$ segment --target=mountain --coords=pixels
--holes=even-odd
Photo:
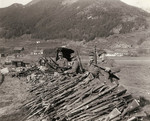
[[[128,33],[134,31],[146,29],[148,26],[146,19],[150,14],[146,12],[141,9],[128,5],[124,3],[119,0],[34,0],[25,6],[18,4],[13,5],[6,8],[0,8],[0,37],[11,38],[20,36],[24,34],[31,34],[33,38],[47,39],[64,38],[78,40],[91,40],[97,37],[106,37],[113,34],[117,34]]]

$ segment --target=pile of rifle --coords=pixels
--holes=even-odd
[[[12,77],[16,77],[21,78],[22,77],[26,77],[28,83],[29,81],[32,85],[33,82],[33,84],[38,83],[42,80],[43,81],[47,81],[45,80],[52,78],[50,77],[54,75],[53,74],[49,72],[43,71],[40,70],[38,66],[34,66],[27,68],[23,68],[20,72],[16,72],[11,74]]]
[[[27,77],[27,76],[32,74],[33,73],[42,73],[37,66],[33,66],[28,68],[24,68],[19,72],[13,73],[12,77]]]
[[[115,85],[110,87],[101,83],[100,81],[98,82],[94,80],[96,79],[93,80],[88,83],[85,82],[87,76],[83,74],[82,75],[78,75],[74,77],[63,76],[52,78],[47,81],[43,83],[40,83],[31,89],[30,92],[32,95],[32,99],[24,104],[23,107],[27,109],[28,109],[29,113],[28,114],[23,120],[29,119],[35,116],[40,116],[38,117],[42,120],[40,121],[47,119],[47,121],[53,121],[57,120],[58,121],[106,121],[115,120],[113,121],[121,120],[130,112],[137,108],[139,105],[137,101],[131,96],[123,86],[117,86]]]

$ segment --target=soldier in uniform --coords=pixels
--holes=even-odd
[[[89,83],[89,81],[91,85],[99,84],[103,84],[103,80],[102,82],[99,78],[100,73],[101,74],[100,68],[95,64],[95,53],[94,52],[90,52],[89,55],[89,61],[87,69],[87,72],[85,74],[87,77],[84,81],[83,83]]]
[[[88,72],[90,72],[94,77],[98,77],[98,76],[100,72],[100,70],[95,63],[95,60],[94,55],[95,57],[94,52],[90,52],[89,55],[89,59],[88,68]]]
[[[59,59],[56,61],[60,68],[64,69],[64,71],[67,67],[68,69],[68,63],[67,59],[63,57],[63,53],[61,52],[59,52],[58,55]]]
[[[107,54],[105,50],[101,50],[98,52],[98,56],[100,60],[100,63],[97,65],[102,68],[101,72],[103,76],[105,81],[107,84],[112,84],[110,83],[114,82],[118,85],[119,85],[119,81],[118,83],[119,78],[115,75],[116,73],[120,72],[120,68],[118,68],[114,60],[110,59],[107,58],[106,55]]]
[[[42,66],[46,66],[46,63],[49,61],[45,58],[41,57],[39,60],[39,64]]]
[[[58,54],[58,61],[57,59],[56,64],[59,66],[56,68],[57,72],[54,72],[54,76],[57,77],[61,75],[64,71],[68,69],[68,63],[67,59],[63,57],[63,53],[60,51]]]
[[[71,69],[68,70],[63,73],[69,74],[73,76],[74,76],[79,73],[79,69],[80,69],[79,63],[76,55],[74,54],[76,53],[72,53],[71,56],[71,64],[70,62]]]
[[[2,75],[0,72],[0,86],[3,82],[5,77],[3,73]]]

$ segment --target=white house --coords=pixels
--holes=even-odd
[[[43,49],[39,50],[33,50],[33,52],[31,52],[31,55],[42,55],[43,53]]]

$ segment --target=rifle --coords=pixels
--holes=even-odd
[[[49,63],[47,63],[49,67],[56,71],[57,69]]]
[[[49,57],[52,62],[57,66],[60,66],[50,57]]]
[[[96,48],[96,44],[95,46],[94,56],[95,58],[95,65],[97,65],[97,59]]]
[[[55,68],[53,67],[53,70],[54,68],[57,72],[58,70],[59,68],[59,71],[64,72],[64,70],[66,70],[66,68],[61,67],[50,57],[49,57],[51,61],[55,64]],[[50,67],[52,67],[51,65],[50,65],[49,63]]]
[[[109,78],[112,82],[114,78],[115,79],[119,80],[120,78],[110,71],[108,72],[106,72],[104,67],[101,67],[97,65],[94,65],[97,67],[102,70],[103,70],[107,73],[109,74],[108,80]],[[116,83],[118,83],[117,81]]]
[[[79,62],[80,68],[81,73],[85,72],[84,71],[82,64],[81,59],[79,55],[78,51],[76,51]]]

